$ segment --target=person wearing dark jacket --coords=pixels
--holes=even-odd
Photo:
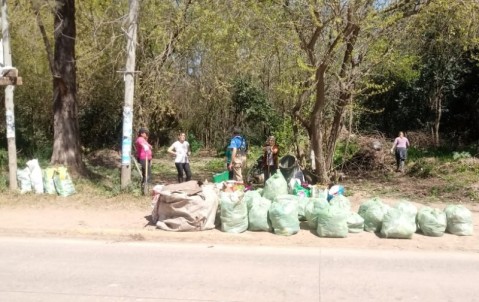
[[[264,152],[263,157],[264,181],[266,182],[270,176],[276,173],[279,166],[279,147],[276,143],[274,136],[269,136],[263,148]]]

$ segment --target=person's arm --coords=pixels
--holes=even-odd
[[[191,155],[190,144],[187,142],[186,141],[187,145],[187,156],[190,156]]]
[[[175,144],[173,144],[168,148],[167,152],[173,155],[176,155],[176,152],[174,151],[175,147]]]
[[[396,147],[398,139],[396,138],[393,143],[391,150],[391,152],[393,152],[395,147]]]
[[[230,170],[232,167],[233,162],[235,157],[236,157],[237,149],[238,148],[232,148],[231,159],[231,161],[229,165]]]

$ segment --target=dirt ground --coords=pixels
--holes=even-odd
[[[411,240],[401,239],[383,239],[372,233],[364,232],[357,234],[351,234],[346,238],[334,239],[318,237],[309,230],[306,222],[301,222],[301,229],[298,234],[290,236],[281,236],[265,232],[252,232],[248,231],[241,234],[234,234],[224,233],[216,229],[202,232],[170,232],[159,230],[149,223],[151,212],[151,199],[147,197],[132,198],[127,201],[120,202],[116,199],[110,199],[106,198],[100,202],[88,201],[88,198],[99,198],[92,196],[79,196],[63,197],[31,194],[27,195],[11,194],[0,194],[0,236],[64,237],[98,239],[112,241],[143,241],[199,243],[210,245],[220,244],[293,247],[338,247],[366,249],[419,250],[437,250],[479,252],[479,206],[474,204],[465,205],[473,212],[474,226],[474,236],[459,236],[447,234],[441,237],[429,237],[416,233]],[[349,197],[354,210],[358,210],[360,203],[368,198],[364,192],[358,192]],[[429,203],[428,206],[444,209],[445,203]],[[385,203],[394,204],[398,199],[382,199]],[[414,203],[419,207],[424,205],[420,203]]]
[[[111,197],[103,196],[91,191],[88,187],[79,187],[78,193],[69,197],[47,195],[0,193],[0,236],[24,236],[85,238],[115,241],[147,241],[200,243],[209,245],[222,244],[264,246],[301,247],[343,247],[363,249],[426,250],[439,250],[479,252],[479,203],[475,200],[466,200],[450,195],[437,196],[431,200],[429,194],[431,188],[445,185],[437,179],[417,179],[404,174],[392,174],[393,181],[377,181],[390,173],[383,169],[376,173],[380,176],[375,180],[359,176],[349,177],[341,181],[355,212],[361,203],[372,197],[378,197],[384,202],[392,205],[400,199],[405,198],[416,204],[418,208],[425,205],[436,208],[442,209],[448,204],[463,204],[473,212],[474,236],[459,236],[447,234],[441,237],[429,237],[416,233],[411,240],[379,238],[375,233],[364,232],[339,239],[321,238],[310,231],[306,222],[302,222],[300,233],[290,236],[281,236],[265,232],[246,232],[239,234],[224,233],[217,229],[200,232],[171,232],[160,230],[149,222],[152,209],[150,196],[136,197],[132,194],[122,194]],[[165,171],[154,176],[155,182],[170,183],[177,182],[171,158],[166,157],[153,160],[154,166],[171,167],[171,171]],[[98,166],[115,168],[119,161],[117,151],[100,152],[96,157],[90,158],[90,162],[98,161]],[[195,180],[204,180],[211,176],[205,167],[210,158],[202,155],[201,159],[193,158],[192,168]],[[479,190],[479,181],[475,188]]]

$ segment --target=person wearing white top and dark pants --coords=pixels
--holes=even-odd
[[[405,137],[403,132],[401,130],[398,137],[396,137],[392,146],[391,151],[395,153],[396,161],[396,171],[399,172],[404,172],[404,169],[405,161],[407,157],[407,149],[410,145],[409,140]]]
[[[189,157],[191,153],[189,143],[185,140],[186,136],[185,133],[180,133],[176,142],[174,142],[169,148],[167,152],[175,156],[175,165],[177,170],[178,176],[178,183],[184,182],[183,173],[184,172],[186,176],[186,181],[191,180],[191,172],[189,164]]]

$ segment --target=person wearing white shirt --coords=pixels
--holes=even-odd
[[[185,133],[180,133],[177,141],[170,146],[167,151],[175,157],[175,165],[177,170],[178,176],[178,182],[180,183],[186,180],[186,181],[191,180],[191,172],[189,162],[189,157],[191,153],[189,144],[186,140],[185,141],[186,137]],[[185,180],[183,176],[183,171],[186,176]]]

